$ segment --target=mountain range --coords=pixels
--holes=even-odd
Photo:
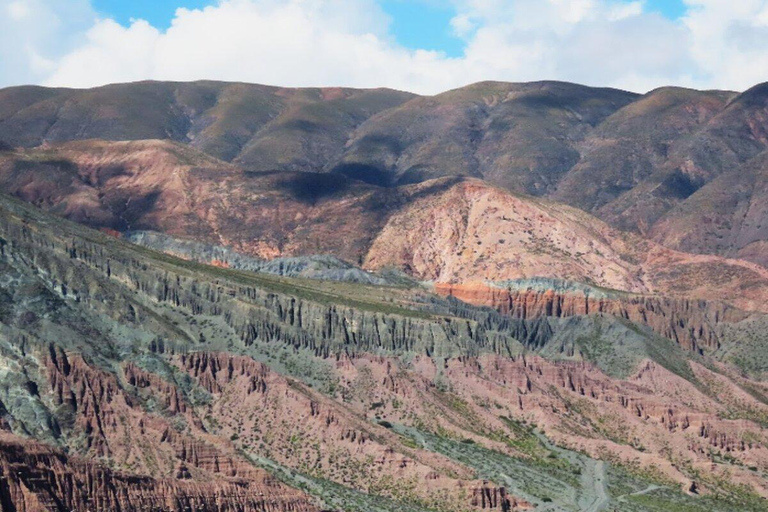
[[[768,84],[740,92],[662,88],[643,94],[557,82],[513,83],[483,82],[429,97],[385,89],[294,89],[222,82],[143,82],[80,90],[25,86],[0,90],[0,502],[4,510],[195,510],[248,511],[381,510],[700,511],[768,509],[768,189]]]

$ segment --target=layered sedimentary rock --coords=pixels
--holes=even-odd
[[[435,284],[435,290],[439,293],[473,304],[491,307],[514,318],[530,320],[541,317],[555,317],[559,318],[595,314],[607,314],[649,327],[658,334],[676,342],[686,349],[696,351],[718,349],[721,344],[718,326],[722,323],[737,323],[755,315],[721,302],[648,295],[629,294],[559,281],[540,280],[535,282],[522,281],[496,285],[479,283],[457,284]]]
[[[224,265],[237,264],[280,274],[301,272],[310,277],[350,278],[364,283],[378,280],[349,264],[354,263],[372,271],[394,267],[418,279],[457,283],[478,280],[498,281],[534,277],[563,278],[627,291],[661,293],[699,299],[723,299],[745,309],[765,308],[768,270],[745,261],[675,252],[638,236],[620,232],[587,213],[568,206],[514,194],[471,178],[447,177],[391,188],[380,188],[348,178],[338,173],[258,173],[214,159],[192,148],[165,141],[110,142],[88,141],[0,154],[0,180],[7,191],[45,209],[93,227],[114,231],[153,230],[180,240],[165,247],[170,253],[193,253],[192,259]],[[308,257],[329,254],[338,260],[314,260],[315,271],[302,259],[255,265],[248,258]],[[231,256],[232,251],[244,254],[245,258]]]
[[[765,311],[768,270],[749,262],[676,252],[636,236],[621,232],[579,210],[559,204],[508,193],[478,180],[464,180],[437,194],[414,194],[413,199],[391,215],[374,240],[365,260],[365,268],[374,270],[391,266],[404,269],[413,276],[438,283],[459,284],[476,281],[500,282],[536,278],[563,279],[611,289],[643,294],[660,294],[688,299],[723,300],[743,309]],[[426,187],[427,182],[412,188]]]
[[[67,455],[61,451],[34,441],[7,434],[0,434],[0,503],[4,512],[43,512],[53,510],[101,511],[106,510],[136,511],[157,510],[180,512],[203,510],[226,512],[312,512],[320,510],[306,496],[287,487],[265,473],[254,479],[229,479],[221,478],[205,481],[186,480],[182,478],[157,479],[113,470],[105,466],[79,457]]]
[[[715,492],[726,473],[758,495],[768,494],[759,475],[767,460],[760,384],[725,367],[692,366],[691,355],[672,342],[649,335],[621,314],[591,315],[592,308],[609,308],[613,292],[562,284],[560,292],[583,297],[578,301],[522,294],[502,312],[428,294],[422,289],[368,287],[358,284],[296,280],[204,266],[150,251],[47,215],[13,200],[4,200],[0,217],[0,347],[4,364],[0,371],[0,423],[17,434],[47,440],[46,450],[69,457],[53,473],[75,482],[79,461],[101,470],[93,479],[119,479],[113,486],[95,488],[97,500],[131,510],[133,497],[154,492],[170,508],[220,498],[216,506],[250,510],[264,505],[252,500],[270,476],[254,462],[337,505],[359,502],[361,509],[395,510],[407,504],[420,511],[513,510],[544,503],[543,496],[577,510],[599,465],[584,455],[571,454],[569,463],[543,441],[541,431],[566,446],[595,457],[659,468],[669,487],[689,488],[693,474],[700,492]],[[67,485],[40,479],[36,461],[23,458],[12,467],[23,474],[25,465],[40,485],[32,495],[23,481],[8,488],[9,501],[58,499]],[[737,320],[739,311],[705,309],[702,318]],[[316,506],[299,492],[297,501],[275,499],[275,506]],[[556,362],[529,354],[534,350],[559,358]],[[689,460],[690,467],[674,467],[674,460]],[[643,308],[661,308],[660,303],[642,303]],[[529,476],[542,486],[531,490]],[[568,489],[561,499],[552,489]],[[620,365],[622,377],[610,376]]]
[[[1,374],[0,398],[11,406],[4,418],[15,431],[33,433],[82,456],[133,471],[145,479],[149,491],[166,481],[181,482],[179,489],[157,494],[159,499],[176,496],[185,508],[185,491],[198,481],[202,487],[188,499],[213,500],[232,485],[254,486],[267,475],[241,454],[243,450],[257,458],[269,454],[273,460],[355,488],[399,496],[386,483],[403,478],[418,481],[417,496],[451,510],[471,504],[466,489],[478,485],[466,469],[447,459],[406,448],[386,428],[368,424],[300,382],[287,380],[248,356],[204,352],[213,343],[230,342],[230,350],[246,352],[270,345],[324,359],[370,351],[393,354],[411,352],[447,357],[505,346],[503,335],[490,335],[474,320],[432,315],[429,311],[412,310],[364,296],[344,298],[294,282],[202,267],[137,249],[112,238],[63,223],[55,231],[35,219],[33,211],[9,201],[0,222],[2,268],[8,281],[1,284],[11,309],[1,311],[10,331],[1,332],[0,340],[23,348],[24,355],[12,351],[8,364],[26,378],[14,383]],[[301,466],[308,459],[298,458],[297,434],[310,449],[318,432],[326,432],[327,453],[316,468]],[[251,406],[267,424],[253,425],[248,436],[233,427],[231,413]],[[258,510],[246,490],[237,494],[238,502],[222,502],[220,510],[239,502],[240,510]],[[271,441],[256,452],[233,441],[253,438],[253,434]],[[348,477],[347,460],[369,469]],[[43,319],[54,314],[63,333],[55,338],[56,329]],[[289,430],[296,418],[307,416],[296,433]],[[30,307],[21,296],[43,298]],[[131,503],[100,500],[130,510]],[[239,397],[236,408],[231,407],[233,396]],[[214,320],[216,328],[202,328]],[[73,498],[76,510],[82,504]]]
[[[140,323],[155,321],[141,301],[165,304],[194,314],[220,316],[231,327],[244,345],[249,347],[255,340],[276,341],[298,348],[308,348],[318,355],[327,356],[341,350],[360,350],[417,351],[435,355],[478,350],[484,348],[505,351],[509,340],[490,334],[473,322],[453,318],[433,319],[429,312],[415,312],[381,299],[349,298],[328,293],[310,283],[290,283],[274,278],[241,273],[239,282],[225,273],[202,280],[192,269],[176,263],[166,267],[148,266],[142,261],[142,254],[128,244],[121,243],[121,251],[106,252],[102,243],[110,240],[57,239],[29,230],[20,222],[10,220],[7,216],[0,219],[0,234],[11,240],[5,251],[10,260],[30,258],[36,262],[37,270],[50,286],[64,297],[71,298],[117,319]],[[116,293],[109,280],[121,282],[142,298],[136,301]]]
[[[446,458],[402,443],[402,439],[381,425],[361,420],[357,413],[295,381],[288,381],[250,358],[220,353],[192,353],[172,358],[172,363],[191,376],[212,395],[213,401],[206,414],[216,419],[217,434],[236,439],[235,443],[246,453],[265,454],[281,464],[358,489],[371,491],[390,485],[392,489],[382,489],[377,492],[397,494],[402,488],[439,509],[461,510],[459,504],[475,506],[474,494],[466,490],[482,486],[465,467]],[[487,493],[495,493],[497,500],[485,503],[485,508],[498,509],[517,505],[516,496],[508,495],[503,487],[485,482]],[[260,446],[269,438],[269,445]]]

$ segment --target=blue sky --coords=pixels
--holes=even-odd
[[[462,54],[463,41],[454,35],[449,24],[451,19],[455,16],[455,10],[447,2],[403,0],[386,0],[381,3],[383,9],[392,19],[390,30],[399,43],[408,48],[417,48],[442,51],[453,58]]]
[[[412,49],[421,49],[442,51],[450,57],[458,57],[463,53],[464,42],[454,34],[450,26],[450,20],[455,16],[456,12],[451,2],[444,0],[378,0],[381,7],[391,18],[390,31],[400,45]],[[94,0],[93,4],[99,13],[112,18],[124,25],[128,25],[131,19],[140,18],[161,29],[167,29],[178,7],[201,8],[217,2],[208,0]],[[682,0],[645,0],[645,10],[658,12],[670,19],[677,19],[685,13],[685,6]]]
[[[175,12],[179,7],[194,8],[200,8],[215,3],[208,0],[93,0],[94,7],[99,13],[113,18],[122,24],[127,25],[133,17],[147,20],[151,24],[159,28],[168,28]]]
[[[647,0],[646,3],[647,9],[657,11],[663,14],[670,19],[677,19],[685,13],[686,8],[682,0]]]

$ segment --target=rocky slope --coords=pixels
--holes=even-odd
[[[4,433],[0,439],[0,474],[4,484],[0,490],[0,503],[4,510],[16,512],[33,512],[49,510],[121,510],[130,511],[153,510],[212,510],[231,511],[254,510],[265,511],[306,512],[319,510],[302,494],[287,488],[278,481],[262,472],[256,476],[210,481],[193,481],[184,465],[179,468],[180,477],[175,479],[157,480],[144,476],[129,475],[78,457],[71,457],[52,447]]]
[[[670,152],[705,127],[734,97],[735,93],[715,91],[699,91],[677,88],[662,88],[650,92],[609,116],[587,136],[581,146],[581,157],[559,184],[552,198],[588,211],[599,212],[621,227],[645,230],[668,208],[690,195],[695,184],[687,182],[683,174],[669,174],[675,167],[669,165]],[[629,204],[632,209],[619,213],[614,211],[622,204]],[[625,199],[634,195],[632,203]],[[638,199],[642,193],[643,204]]]
[[[411,275],[441,283],[492,282],[539,277],[560,278],[615,289],[641,293],[657,293],[688,298],[725,300],[745,309],[763,310],[768,274],[763,268],[748,262],[676,252],[635,236],[620,232],[579,210],[543,200],[514,195],[479,181],[465,180],[443,192],[413,200],[392,216],[374,241],[365,261],[365,267],[373,269],[388,266],[404,267]]]
[[[554,190],[558,182],[579,159],[578,144],[591,129],[617,110],[635,99],[636,95],[616,90],[590,88],[567,83],[545,82],[522,84],[483,82],[432,97],[418,98],[385,112],[365,123],[354,133],[340,165],[343,172],[369,182],[382,183],[411,183],[448,175],[464,175],[482,178],[491,183],[514,191],[541,196]]]
[[[512,335],[530,346],[540,346],[549,342],[553,332],[541,328],[538,323],[542,318],[553,319],[587,315],[609,315],[649,327],[657,334],[678,344],[687,350],[703,353],[728,352],[733,359],[735,352],[742,353],[747,347],[739,342],[753,335],[763,316],[736,308],[720,300],[707,300],[659,295],[646,295],[596,287],[566,280],[541,278],[510,280],[503,282],[436,283],[429,285],[414,280],[401,273],[389,271],[378,273],[368,272],[332,257],[318,257],[280,258],[264,261],[248,257],[224,247],[210,246],[150,232],[128,233],[125,239],[181,258],[218,266],[285,276],[369,284],[411,287],[415,289],[433,289],[437,294],[459,299],[464,302],[487,307],[524,322],[513,329]],[[505,320],[497,318],[489,324],[488,315],[464,310],[453,303],[440,306],[437,311],[460,315],[497,327]],[[755,362],[753,369],[764,368],[763,363]]]
[[[371,234],[377,232],[395,201],[396,192],[381,194],[376,188],[332,174],[284,173],[253,173],[215,159],[187,146],[165,141],[110,142],[87,141],[8,154],[0,165],[5,190],[27,201],[92,227],[116,230],[151,230],[232,248],[250,255],[269,259],[282,256],[328,253],[356,261],[364,252]]]
[[[765,194],[766,186],[766,172],[768,168],[768,153],[762,152],[748,162],[721,176],[704,186],[684,202],[671,210],[655,224],[651,234],[663,244],[695,252],[726,254],[758,263],[764,266],[768,263],[766,252],[766,212],[768,205]]]
[[[239,253],[229,247],[207,244],[188,239],[181,239],[153,231],[137,231],[113,234],[134,243],[185,259],[216,266],[284,276],[310,279],[342,281],[376,285],[417,284],[402,273],[390,272],[376,274],[366,271],[333,256],[317,255],[276,258],[269,260],[264,260]]]
[[[161,141],[113,142],[85,141],[0,155],[0,178],[7,191],[41,207],[90,226],[114,231],[151,230],[199,243],[220,246],[260,259],[326,254],[372,270],[395,267],[417,278],[440,282],[495,281],[533,277],[563,278],[627,291],[670,294],[694,298],[727,300],[744,309],[765,308],[768,271],[749,262],[676,252],[639,237],[618,231],[584,212],[545,200],[513,194],[476,179],[445,178],[399,187],[377,187],[334,174],[282,173],[251,173],[182,145]]]
[[[612,505],[634,511],[679,504],[697,510],[760,510],[765,494],[764,385],[645,331],[643,327],[609,316],[576,316],[545,321],[549,335],[525,336],[534,323],[407,288],[371,287],[355,283],[299,280],[205,266],[156,253],[49,215],[3,196],[0,211],[2,279],[0,399],[6,446],[0,467],[15,474],[0,494],[20,510],[41,510],[55,502],[82,509],[85,495],[102,504],[120,503],[128,510],[150,492],[160,505],[176,511],[206,503],[213,510],[311,510],[317,506],[357,510],[522,510],[535,506],[547,511]],[[646,499],[632,494],[654,486],[664,490]],[[702,498],[684,493],[694,484]],[[284,487],[299,487],[315,499]]]
[[[348,186],[342,175],[367,184],[394,186],[449,176],[472,176],[514,192],[543,196],[586,210],[617,228],[648,235],[672,249],[748,259],[764,266],[764,195],[759,181],[766,148],[766,84],[762,84],[742,93],[661,88],[640,96],[621,91],[550,82],[518,84],[483,82],[428,98],[389,90],[295,89],[214,82],[177,83],[145,82],[79,90],[19,87],[0,90],[0,148],[29,147],[95,138],[118,141],[160,139],[187,145],[253,172],[292,171],[333,174],[337,177],[294,185],[299,189],[314,188],[324,195]],[[724,192],[723,184],[738,182],[737,192]],[[303,200],[314,201],[318,198],[310,193]]]
[[[686,349],[699,352],[718,350],[725,341],[721,332],[722,324],[736,324],[761,315],[755,315],[719,302],[630,294],[584,286],[577,286],[572,283],[539,279],[511,281],[505,287],[479,284],[436,285],[436,292],[473,304],[487,306],[512,317],[527,320],[534,320],[541,317],[563,318],[586,315],[609,315],[647,326],[659,335],[674,341]]]

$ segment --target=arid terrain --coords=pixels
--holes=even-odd
[[[644,95],[564,83],[481,83],[429,97],[389,90],[295,89],[215,82],[142,82],[82,90],[16,86],[0,92],[0,507],[15,512],[62,510],[468,512],[477,510],[715,512],[768,510],[768,186],[768,87],[762,84],[742,93],[663,88]]]

